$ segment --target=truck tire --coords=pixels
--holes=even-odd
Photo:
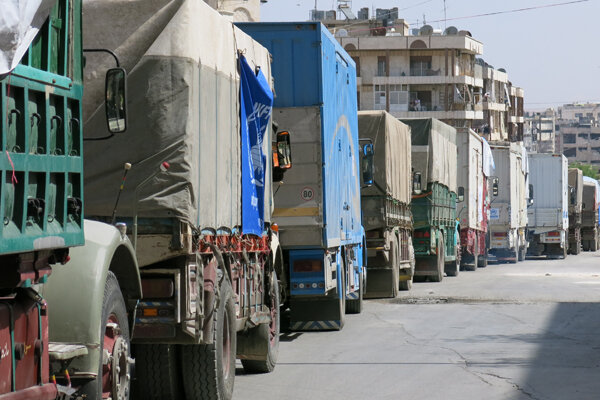
[[[488,259],[487,252],[483,255],[481,255],[477,256],[477,267],[480,268],[486,268],[488,265]]]
[[[403,291],[407,291],[411,290],[413,282],[413,281],[415,266],[414,249],[411,242],[408,246],[409,252],[409,256],[410,274],[411,274],[409,279],[405,280],[399,282],[399,290]]]
[[[179,368],[179,362],[176,345],[162,344],[136,344],[134,347],[136,363],[136,383],[133,394],[133,398],[137,400],[159,400],[161,399],[170,400],[182,399],[182,385]]]
[[[399,288],[399,267],[398,256],[396,247],[396,243],[393,239],[390,243],[390,263],[392,267],[392,275],[391,290],[392,298],[396,298],[398,294]]]
[[[436,251],[436,258],[435,258],[437,266],[437,271],[435,275],[430,276],[430,280],[433,282],[441,282],[443,279],[445,263],[445,251],[443,233],[440,233],[440,240],[438,241],[438,245]]]
[[[130,392],[130,366],[131,366],[129,329],[127,311],[117,278],[114,273],[109,271],[106,280],[103,297],[100,351],[100,358],[97,379],[88,383],[82,388],[81,392],[91,399],[100,399],[110,397],[116,400],[128,400]]]
[[[455,246],[455,260],[450,262],[446,263],[444,268],[447,275],[448,276],[450,276],[455,277],[459,275],[460,267],[460,257],[459,253],[458,246]]]
[[[185,400],[228,400],[232,399],[235,378],[236,346],[236,319],[233,289],[226,275],[222,280],[220,287],[220,297],[217,301],[217,305],[213,329],[214,340],[213,344],[197,345],[180,345],[181,370],[185,395]]]
[[[269,340],[267,358],[264,360],[241,360],[245,372],[250,373],[268,373],[273,371],[277,363],[279,347],[280,323],[280,311],[279,284],[277,278],[277,274],[273,270],[272,283],[269,288],[266,303],[269,307],[271,312],[271,324],[262,324],[247,333],[251,336],[250,340],[265,340],[265,338]]]
[[[525,261],[526,255],[527,250],[525,246],[521,246],[519,249],[518,261]]]
[[[358,296],[358,299],[346,300],[346,313],[351,314],[359,314],[362,312],[363,304],[363,297],[364,287],[362,284],[363,280],[364,268],[360,274],[360,284]],[[396,295],[397,293],[398,279],[396,279],[395,281]]]

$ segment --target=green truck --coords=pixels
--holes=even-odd
[[[463,200],[457,192],[457,162],[456,129],[436,119],[402,119],[401,121],[411,127],[413,183],[411,209],[413,217],[413,244],[415,256],[415,279],[427,277],[433,282],[441,282],[445,273],[449,276],[457,276],[460,267],[459,236],[459,228],[456,212],[456,203]]]
[[[2,20],[2,32],[12,31],[13,47],[7,45],[5,35],[0,40],[2,59],[10,61],[2,66],[1,79],[2,185],[0,191],[0,273],[1,279],[0,330],[3,352],[0,361],[0,399],[53,399],[59,396],[69,397],[77,391],[91,398],[110,397],[120,400],[128,396],[131,360],[128,349],[131,321],[137,301],[141,296],[141,287],[131,244],[115,227],[107,224],[84,223],[83,102],[82,23],[82,4],[80,0],[44,1],[23,8],[16,21],[11,21],[11,11]],[[70,259],[86,240],[98,244],[102,250],[88,258],[85,268],[76,271]],[[117,78],[123,76],[124,70],[117,68],[102,72],[107,76],[105,98],[118,94]],[[65,315],[79,315],[83,323],[76,325],[62,324]],[[88,368],[82,373],[75,367],[80,360],[86,360]],[[58,283],[63,288],[53,294],[51,286]],[[14,27],[28,24],[26,33]],[[62,278],[53,275],[59,271],[67,271]],[[116,264],[116,254],[124,255]]]

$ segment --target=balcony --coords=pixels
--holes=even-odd
[[[369,83],[367,78],[362,80],[363,84],[376,84],[380,85],[391,84],[426,85],[438,85],[451,84],[466,85],[481,88],[483,87],[483,80],[481,79],[468,76],[446,76],[441,74],[441,72],[434,71],[429,75],[424,75],[410,76],[406,75],[386,76],[373,76],[372,81]]]
[[[487,100],[486,102],[485,98],[482,104],[483,110],[494,111],[505,112],[507,108],[505,103],[503,103],[492,101]]]

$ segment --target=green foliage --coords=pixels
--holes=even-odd
[[[576,163],[572,163],[568,166],[571,168],[577,168],[581,170],[584,176],[587,176],[597,180],[600,179],[600,175],[597,168],[591,165],[579,163],[575,162]]]

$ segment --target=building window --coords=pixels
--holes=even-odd
[[[563,137],[564,138],[563,140],[565,144],[575,144],[576,142],[576,135],[574,134],[564,134]]]
[[[576,148],[568,148],[570,149],[566,149],[563,151],[563,155],[566,157],[576,157]]]
[[[385,85],[374,85],[374,109],[377,110],[386,110],[386,89]]]
[[[377,76],[387,76],[387,57],[385,56],[378,56],[377,61]]]
[[[429,76],[439,74],[439,70],[434,72],[432,69],[432,56],[410,56],[410,76]]]
[[[408,111],[409,98],[408,85],[392,84],[394,85],[389,85],[390,111]]]

